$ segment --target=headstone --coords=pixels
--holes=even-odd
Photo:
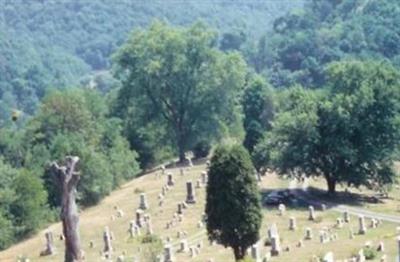
[[[202,171],[201,174],[201,181],[203,185],[206,185],[207,183],[207,172],[206,171]]]
[[[168,244],[164,246],[164,262],[173,262],[174,260],[172,246]]]
[[[186,175],[184,173],[184,169],[182,168],[180,168],[180,175],[182,176]]]
[[[384,252],[385,251],[384,242],[382,241],[381,240],[378,246],[377,251],[382,252]]]
[[[356,260],[358,262],[365,262],[366,260],[364,253],[364,250],[362,249],[360,249],[357,255]]]
[[[371,221],[371,228],[374,229],[378,227],[378,220],[374,218],[372,218]]]
[[[124,262],[125,260],[124,256],[123,255],[119,255],[121,256],[118,256],[116,262]]]
[[[141,193],[140,196],[140,203],[139,208],[143,210],[144,210],[148,209],[148,205],[146,195],[145,193]]]
[[[312,229],[308,227],[306,228],[305,239],[308,240],[312,240],[313,236],[312,231]]]
[[[343,222],[341,218],[337,218],[336,223],[336,227],[340,229],[341,228],[343,227]]]
[[[297,244],[297,247],[301,248],[304,247],[304,243],[303,240],[299,240]]]
[[[189,249],[187,240],[185,239],[184,239],[180,241],[180,247],[179,252],[183,252],[184,253],[188,252]]]
[[[314,221],[315,219],[315,211],[313,206],[309,206],[309,218],[308,218],[309,220]]]
[[[365,219],[363,215],[359,215],[358,220],[359,224],[359,228],[358,233],[362,235],[366,233],[367,229],[365,225]]]
[[[272,237],[280,236],[279,235],[277,225],[274,223],[273,223],[270,228],[269,227],[267,234],[268,232],[268,237],[271,241]]]
[[[195,193],[192,182],[190,181],[189,180],[186,184],[187,193],[186,198],[186,203],[188,204],[192,204],[196,203],[195,194]]]
[[[167,185],[170,186],[174,186],[175,183],[174,182],[172,173],[169,172],[167,175]]]
[[[166,169],[164,165],[163,165],[159,168],[161,168],[161,172],[163,176],[165,173],[165,171]]]
[[[344,211],[343,214],[344,222],[346,223],[350,223],[350,216],[348,212],[349,211]]]
[[[144,213],[143,210],[139,209],[137,210],[136,211],[136,225],[139,227],[143,227],[144,223],[143,222],[143,217]]]
[[[281,253],[280,240],[279,235],[272,235],[271,240],[271,255],[273,256],[277,256]]]
[[[178,203],[177,206],[177,214],[180,214],[178,215],[183,214],[183,207],[181,203]]]
[[[134,238],[136,236],[136,232],[135,227],[137,227],[136,225],[136,221],[132,221],[134,220],[130,221],[129,226],[128,233],[129,231],[130,238]]]
[[[271,260],[271,255],[268,251],[268,253],[266,253],[262,261],[263,262],[270,262]]]
[[[283,204],[279,204],[278,209],[280,217],[281,216],[283,216],[286,210],[286,206]]]
[[[92,239],[89,243],[89,247],[92,248],[94,248],[95,244],[94,246],[94,242]]]
[[[195,256],[196,258],[196,252],[194,247],[190,247],[189,249],[190,253],[190,257],[194,258]]]
[[[202,184],[200,179],[197,179],[196,182],[196,188],[198,188],[198,189],[202,187]]]
[[[108,227],[105,227],[103,234],[104,247],[103,252],[106,256],[111,257],[111,256],[113,249],[111,243],[111,237],[110,232]]]
[[[327,208],[325,204],[321,204],[320,207],[321,207],[321,211],[326,211]]]
[[[46,242],[46,246],[45,250],[44,250],[40,252],[40,256],[46,256],[55,254],[55,249],[53,235],[51,231],[49,231],[45,233]]]
[[[289,230],[294,231],[295,231],[297,227],[296,222],[296,221],[295,217],[290,217],[289,222]]]
[[[329,240],[327,232],[325,230],[321,230],[319,235],[320,237],[320,243],[323,244],[328,242]]]
[[[398,258],[398,262],[400,262],[400,236],[398,237],[397,238],[398,252],[398,256],[397,254]]]
[[[256,244],[255,244],[251,246],[251,255],[252,259],[256,262],[259,262],[260,261],[260,257],[258,245]]]
[[[162,189],[161,195],[164,196],[166,195],[167,190],[165,186],[163,186]]]
[[[322,260],[324,262],[334,262],[334,257],[332,252],[327,252],[329,253],[326,253]]]
[[[117,216],[118,218],[122,218],[124,215],[124,214],[123,210],[119,209],[117,211]]]

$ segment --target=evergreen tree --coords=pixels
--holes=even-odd
[[[239,260],[244,258],[247,248],[258,241],[259,237],[259,230],[262,222],[261,203],[254,172],[254,168],[248,153],[242,146],[235,145],[233,146],[221,146],[216,149],[211,161],[207,191],[206,205],[207,229],[210,240],[215,240],[224,245],[225,247],[230,246],[234,251],[235,259]]]

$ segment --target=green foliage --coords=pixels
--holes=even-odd
[[[273,33],[267,35],[268,40],[266,46],[265,39],[260,39],[258,47],[251,51],[248,57],[254,59],[249,59],[258,72],[263,72],[268,75],[273,85],[279,87],[289,87],[296,83],[308,87],[320,87],[324,85],[326,80],[324,72],[325,66],[334,61],[339,61],[347,58],[389,60],[399,67],[400,47],[399,34],[400,26],[398,18],[400,14],[399,2],[395,0],[371,0],[367,1],[349,0],[340,1],[323,0],[319,1],[308,1],[303,10],[295,10],[275,20],[273,27]]]
[[[172,1],[141,1],[119,0],[111,6],[107,0],[86,1],[64,0],[50,4],[45,1],[30,1],[17,0],[13,1],[4,1],[0,9],[0,61],[7,61],[0,64],[0,126],[11,125],[10,116],[12,110],[16,108],[32,116],[39,101],[49,89],[59,89],[77,85],[85,79],[83,85],[89,85],[90,79],[95,83],[95,87],[102,91],[109,89],[113,81],[102,72],[110,68],[109,56],[124,42],[132,28],[140,28],[147,25],[156,18],[161,18],[175,25],[190,25],[200,17],[215,27],[223,34],[221,47],[229,49],[238,48],[246,38],[243,34],[251,29],[257,35],[267,28],[271,28],[272,19],[296,6],[301,6],[302,0],[291,4],[277,1],[273,3],[261,2],[244,3],[240,1],[231,1],[228,6],[225,2],[207,3],[191,0],[177,3]],[[242,32],[238,36],[236,32]]]
[[[234,114],[238,96],[244,84],[246,69],[246,65],[238,53],[222,53],[215,48],[216,34],[202,24],[198,23],[188,28],[174,28],[159,22],[154,22],[148,30],[135,31],[129,40],[115,55],[116,73],[122,84],[117,101],[117,112],[125,118],[132,117],[131,110],[136,114],[134,122],[143,123],[156,123],[159,127],[155,130],[161,130],[164,140],[172,141],[171,145],[178,151],[180,160],[184,160],[185,152],[202,137],[208,138],[215,137],[220,131],[221,123],[233,123],[238,116]]]
[[[363,250],[365,258],[367,259],[365,260],[373,260],[377,258],[378,254],[377,250],[371,247],[365,247]]]
[[[400,86],[400,76],[395,68],[383,63],[351,61],[331,64],[327,72],[327,87],[321,91],[307,91],[301,88],[295,88],[285,94],[286,98],[281,106],[281,111],[275,121],[273,129],[256,151],[263,151],[260,158],[270,162],[264,162],[265,166],[274,166],[280,173],[296,176],[304,174],[308,176],[321,176],[326,179],[330,193],[334,193],[336,183],[343,182],[354,186],[365,185],[371,188],[377,188],[394,182],[395,176],[393,169],[394,154],[400,144],[400,95],[398,91]]]
[[[272,91],[265,81],[260,76],[255,76],[250,82],[245,90],[242,100],[242,104],[244,115],[243,123],[246,134],[243,144],[250,153],[252,153],[256,144],[261,140],[265,131],[270,129],[274,114],[274,105]]]
[[[211,161],[206,201],[207,230],[210,239],[215,240],[225,246],[231,246],[234,250],[236,260],[244,258],[247,248],[259,240],[259,231],[262,220],[260,195],[258,191],[257,184],[255,179],[254,170],[249,154],[243,147],[236,145],[231,146],[221,146],[216,149]]]
[[[209,141],[205,140],[200,140],[202,141],[197,142],[193,149],[193,153],[196,159],[197,158],[203,158],[208,156],[210,152],[211,148],[211,145]]]
[[[106,117],[107,111],[105,100],[94,90],[72,90],[56,91],[45,97],[37,115],[28,124],[28,134],[31,151],[27,163],[31,169],[41,170],[44,175],[45,186],[48,192],[48,201],[51,206],[59,206],[59,190],[55,184],[51,173],[44,171],[50,160],[62,161],[66,155],[78,155],[81,159],[80,169],[82,173],[82,177],[78,187],[81,205],[92,205],[97,203],[113,189],[119,186],[122,182],[132,178],[139,172],[139,167],[136,161],[137,154],[129,149],[127,141],[121,137],[120,120]],[[46,158],[41,158],[35,155],[36,151],[46,156]]]

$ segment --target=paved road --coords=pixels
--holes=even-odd
[[[400,216],[392,215],[370,211],[362,208],[358,208],[346,205],[337,205],[337,204],[325,201],[321,201],[316,199],[309,193],[307,191],[308,186],[306,181],[304,185],[300,185],[296,182],[292,181],[289,184],[289,188],[296,197],[309,204],[318,207],[325,203],[327,208],[331,209],[338,212],[342,212],[347,211],[351,214],[356,215],[364,215],[365,217],[378,219],[389,222],[400,224]]]

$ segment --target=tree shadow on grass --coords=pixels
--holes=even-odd
[[[307,191],[303,191],[302,189],[294,189],[290,190],[286,188],[264,189],[260,191],[262,198],[263,207],[269,210],[277,210],[278,205],[282,203],[288,208],[303,211],[308,209],[310,205],[314,206],[315,210],[320,210],[332,208],[341,205],[345,205],[355,207],[363,207],[364,205],[379,204],[383,202],[382,199],[375,196],[371,196],[366,194],[342,191],[338,191],[334,196],[327,194],[326,190],[323,190],[319,188],[309,187]],[[276,201],[271,201],[271,194],[276,196],[278,191],[278,195],[282,197]]]

